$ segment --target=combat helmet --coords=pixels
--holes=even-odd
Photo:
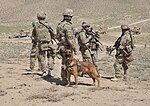
[[[90,24],[86,22],[82,22],[82,26],[83,28],[88,27],[90,27]]]
[[[40,20],[44,20],[46,17],[46,13],[44,12],[39,12],[41,13],[37,13],[37,18]]]
[[[129,30],[130,29],[128,25],[121,25],[121,29],[124,30]]]
[[[63,16],[71,16],[72,18],[73,14],[73,10],[71,9],[66,9],[63,14]]]

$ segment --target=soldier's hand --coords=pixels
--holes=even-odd
[[[121,50],[123,50],[125,47],[121,45],[120,45],[118,49]]]

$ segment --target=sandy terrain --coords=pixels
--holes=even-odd
[[[0,106],[69,106],[137,106],[150,106],[150,37],[150,1],[148,0],[0,0],[0,60]],[[56,59],[55,69],[51,73],[55,76],[51,78],[47,76],[42,77],[38,75],[37,66],[34,72],[27,71],[29,64],[29,58],[31,47],[31,42],[30,38],[12,39],[7,38],[14,33],[18,33],[22,29],[28,30],[32,29],[31,24],[32,20],[36,18],[36,13],[40,11],[45,11],[47,14],[47,20],[54,30],[62,18],[62,14],[65,8],[70,8],[74,10],[73,25],[78,29],[83,21],[87,21],[97,30],[99,26],[103,26],[108,27],[108,33],[101,36],[101,41],[104,45],[99,55],[99,73],[103,76],[100,81],[102,86],[98,87],[92,86],[92,82],[91,78],[86,77],[79,77],[79,84],[78,88],[70,87],[66,87],[62,84],[60,76],[60,64],[62,60]],[[128,81],[124,81],[114,82],[110,81],[110,77],[114,75],[113,63],[115,58],[114,57],[114,53],[110,56],[106,55],[106,51],[105,50],[106,46],[112,46],[117,38],[120,34],[121,30],[120,29],[120,24],[128,24],[132,28],[136,26],[141,28],[141,35],[134,35],[135,41],[135,47],[133,51],[135,59],[129,66],[128,75]],[[74,81],[73,76],[71,79],[73,85]],[[81,55],[75,56],[80,59]]]
[[[137,61],[130,65],[129,78],[127,82],[122,81],[114,82],[110,81],[109,77],[113,75],[113,66],[114,56],[109,56],[104,53],[107,51],[102,51],[99,56],[100,61],[99,64],[100,69],[99,72],[106,78],[101,78],[101,87],[92,86],[92,82],[91,78],[86,77],[79,77],[79,84],[78,88],[70,87],[66,87],[61,83],[60,74],[60,66],[61,61],[56,58],[55,70],[51,73],[55,76],[52,79],[47,76],[42,77],[38,75],[37,66],[35,72],[30,72],[26,70],[29,65],[29,58],[19,58],[18,62],[16,58],[12,58],[8,60],[1,61],[0,66],[0,105],[3,106],[41,106],[39,105],[46,106],[50,105],[55,106],[71,106],[69,105],[76,106],[92,106],[90,105],[99,106],[146,106],[150,105],[150,83],[148,79],[145,80],[139,79],[140,71],[135,74],[135,66],[138,69],[137,65],[141,65]],[[31,43],[28,38],[27,41],[23,40],[19,40],[25,43]],[[149,65],[145,68],[143,74],[147,73]],[[137,54],[139,48],[140,50],[144,47],[137,47],[135,53]],[[9,41],[15,44],[19,39],[14,39],[13,41]],[[7,39],[3,39],[1,42],[2,45],[2,42],[7,44]],[[108,44],[106,39],[105,45]],[[73,76],[71,81],[74,82]]]

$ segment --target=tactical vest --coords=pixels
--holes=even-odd
[[[36,25],[35,28],[36,35],[39,49],[42,51],[46,51],[49,50],[49,44],[51,40],[51,37],[47,28],[43,25],[39,23],[39,24]]]
[[[39,23],[39,24],[35,26],[35,29],[38,43],[39,42],[45,42],[49,43],[51,39],[51,37],[47,28],[43,25]]]

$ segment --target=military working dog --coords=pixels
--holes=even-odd
[[[67,79],[67,83],[68,82],[67,86],[70,86],[70,80],[71,74],[74,75],[75,81],[75,87],[79,86],[78,85],[78,72],[82,72],[87,74],[93,79],[93,83],[95,86],[95,79],[97,80],[98,84],[99,87],[100,85],[100,76],[96,69],[95,64],[94,66],[91,62],[85,61],[78,61],[78,60],[74,58],[73,51],[72,51],[68,49],[66,49],[64,54],[65,58],[66,68],[67,77],[66,75]]]

